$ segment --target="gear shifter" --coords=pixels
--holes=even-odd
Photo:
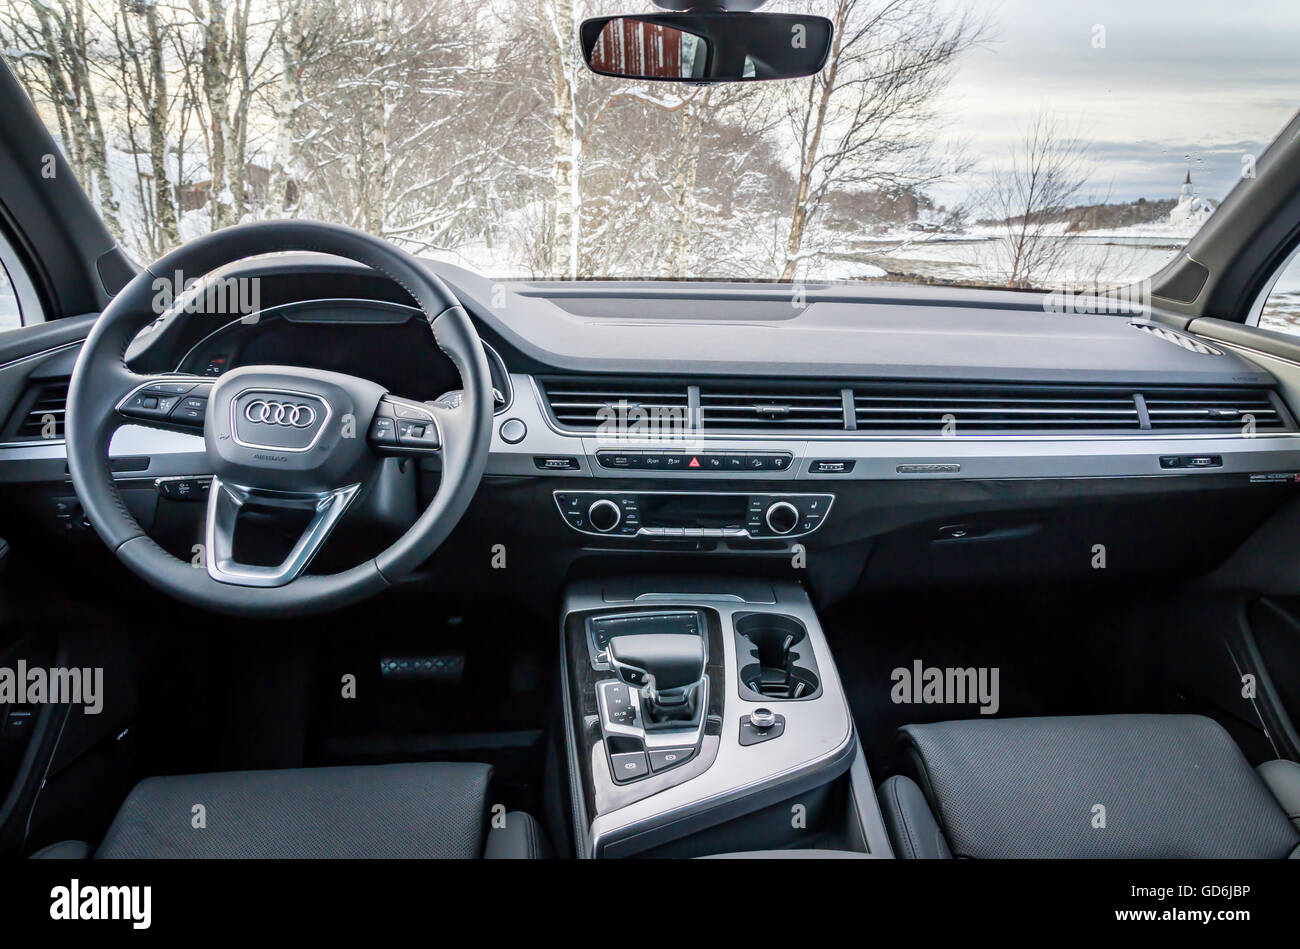
[[[623,681],[638,688],[642,697],[647,728],[670,727],[696,721],[699,712],[697,700],[705,666],[705,650],[703,638],[695,634],[659,633],[618,635],[609,638],[607,654],[611,665]]]

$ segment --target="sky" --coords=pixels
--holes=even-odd
[[[1300,107],[1300,0],[941,0],[950,7],[968,7],[989,17],[993,40],[965,55],[944,98],[953,133],[984,172],[1003,161],[1029,120],[1041,111],[1051,112],[1087,142],[1094,167],[1086,194],[1090,199],[1116,201],[1175,196],[1188,169],[1200,194],[1221,200],[1242,175],[1242,156],[1259,154]],[[935,189],[936,198],[960,198],[953,186]]]

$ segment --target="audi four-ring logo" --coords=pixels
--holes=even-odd
[[[257,399],[248,403],[244,410],[244,416],[249,422],[304,428],[310,427],[316,420],[316,412],[310,405]]]

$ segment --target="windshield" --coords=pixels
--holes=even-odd
[[[826,68],[810,79],[709,86],[619,80],[589,73],[576,46],[577,24],[590,15],[649,11],[650,0],[140,0],[0,0],[0,46],[110,230],[129,254],[145,263],[190,238],[241,221],[298,216],[350,224],[418,252],[503,278],[563,279],[882,280],[994,287],[1090,289],[1129,283],[1158,271],[1207,220],[1295,110],[1300,5],[1291,0],[1234,5],[1214,0],[1093,0],[1085,5],[1034,0],[815,0],[767,4],[764,11],[813,12],[833,20],[837,38]]]

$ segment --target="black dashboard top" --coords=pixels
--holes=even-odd
[[[487,342],[500,351],[511,371],[749,376],[891,380],[1055,382],[1097,384],[1274,385],[1269,373],[1231,352],[1197,352],[1133,326],[1138,317],[1047,312],[1044,295],[955,289],[814,285],[798,288],[772,284],[704,284],[667,282],[565,283],[496,281],[446,263],[427,262],[464,302]],[[444,384],[445,357],[411,328],[371,312],[352,322],[332,320],[328,326],[283,320],[243,341],[245,356],[263,361],[325,360],[314,364],[360,374],[393,376],[394,391],[433,399],[423,389]],[[360,265],[317,255],[285,255],[242,264],[236,272],[263,278],[263,306],[339,297],[411,303],[399,288]],[[167,325],[154,334],[160,339],[132,349],[155,370],[171,368],[212,330],[211,324],[198,329]]]

